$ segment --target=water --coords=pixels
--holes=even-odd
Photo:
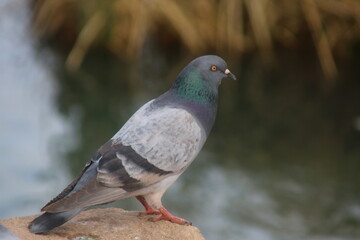
[[[200,229],[207,239],[247,239],[260,240],[335,239],[339,240],[360,239],[360,126],[360,84],[359,59],[354,58],[339,63],[340,76],[334,89],[322,76],[315,56],[302,53],[278,52],[278,65],[270,67],[262,65],[256,56],[244,58],[241,62],[229,62],[229,68],[238,76],[238,81],[223,81],[220,91],[219,113],[215,126],[202,152],[194,163],[166,194],[163,199],[164,204],[174,214],[192,221]],[[4,2],[0,9],[7,9],[0,17],[0,30],[6,37],[0,39],[0,84],[0,149],[2,153],[0,176],[0,218],[36,214],[42,205],[62,189],[78,173],[94,151],[115,133],[136,109],[144,103],[167,89],[178,72],[191,58],[168,61],[162,56],[146,57],[141,63],[131,65],[118,62],[105,54],[96,52],[91,52],[79,72],[70,75],[61,66],[61,57],[43,50],[39,53],[28,31],[28,15],[25,1],[18,0]],[[131,199],[112,204],[128,209],[142,209],[136,201]]]
[[[49,198],[55,194],[53,188],[66,182],[69,175],[63,165],[53,160],[60,158],[56,155],[61,151],[61,147],[56,149],[53,147],[61,137],[68,134],[71,127],[55,108],[55,83],[53,74],[49,65],[39,59],[41,57],[51,60],[52,56],[46,53],[39,55],[35,48],[35,42],[31,39],[29,22],[29,14],[27,10],[26,1],[17,0],[15,1],[2,1],[0,5],[0,30],[1,34],[0,43],[0,110],[0,151],[2,152],[0,174],[0,217],[4,218],[34,214],[38,212],[39,207],[44,203],[44,197]],[[50,171],[53,167],[57,171]],[[50,151],[52,147],[54,151]]]

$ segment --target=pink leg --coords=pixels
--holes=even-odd
[[[168,210],[163,207],[159,208],[159,210],[160,214],[162,215],[151,219],[151,221],[167,220],[172,222],[175,223],[182,225],[192,225],[192,223],[190,221],[180,218],[173,216]]]
[[[154,214],[161,214],[159,213],[161,212],[157,211],[150,206],[146,201],[144,197],[140,196],[136,196],[136,199],[145,207],[145,211],[144,212],[140,212],[139,216],[144,216]]]

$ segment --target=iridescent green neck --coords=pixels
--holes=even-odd
[[[203,127],[207,135],[209,134],[214,122],[217,110],[217,99],[218,95],[217,90],[217,86],[214,86],[214,83],[204,80],[202,75],[195,69],[185,68],[179,75],[171,89],[156,99],[155,100],[152,105],[156,107],[173,106],[183,108],[192,114],[200,123]]]
[[[208,82],[203,80],[201,74],[197,70],[193,69],[186,69],[179,75],[175,83],[172,88],[176,95],[186,101],[195,102],[199,104],[212,104],[216,103],[217,99],[217,87],[213,86]]]

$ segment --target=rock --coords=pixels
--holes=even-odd
[[[85,211],[81,213],[71,220],[63,225],[45,234],[37,235],[30,232],[26,226],[37,216],[19,217],[4,220],[0,220],[1,224],[17,237],[22,240],[107,240],[116,240],[121,239],[128,240],[149,240],[153,239],[160,240],[164,239],[183,240],[189,239],[194,240],[205,240],[198,228],[191,226],[184,226],[165,221],[152,222],[146,220],[150,217],[139,217],[137,211],[127,211],[117,208],[109,208],[105,209],[96,209]]]

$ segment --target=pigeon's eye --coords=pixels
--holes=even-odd
[[[212,71],[216,71],[217,70],[217,66],[213,65],[210,67],[211,72]]]

